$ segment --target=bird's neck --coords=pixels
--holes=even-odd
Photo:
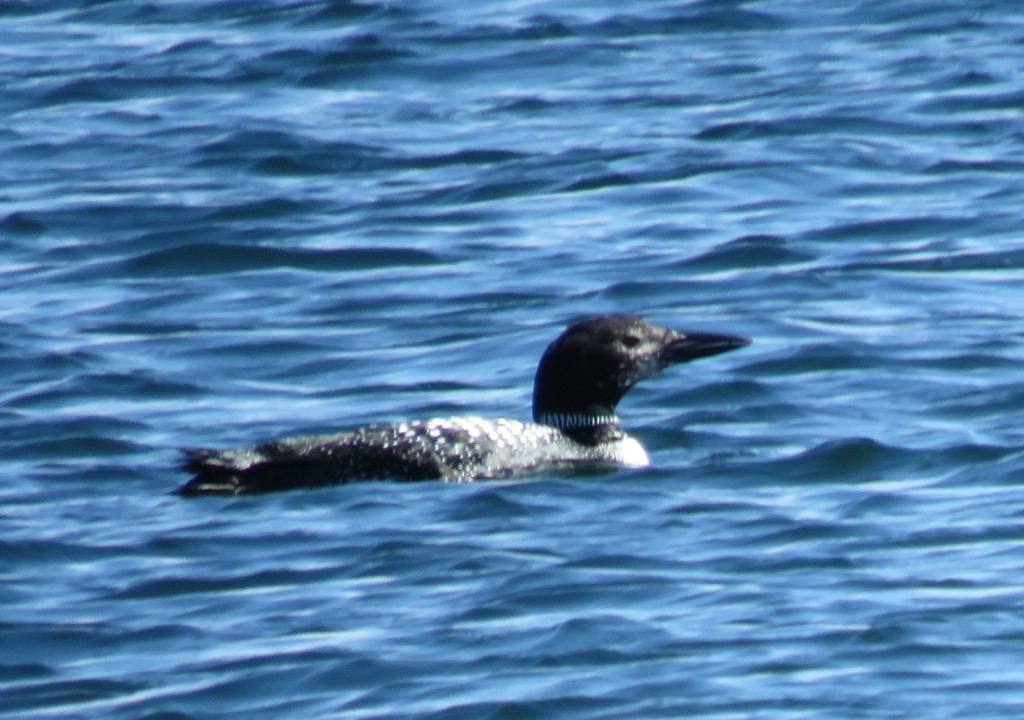
[[[571,438],[584,444],[590,445],[618,440],[624,437],[618,416],[611,409],[595,409],[586,411],[540,412],[535,415],[535,421],[558,429]]]

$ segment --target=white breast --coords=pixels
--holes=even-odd
[[[632,467],[647,467],[650,463],[649,458],[644,448],[635,438],[627,436],[615,444],[614,452],[616,456],[616,460],[624,465]]]

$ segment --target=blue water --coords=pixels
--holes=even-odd
[[[12,718],[715,718],[1020,718],[1024,713],[1024,377],[1024,119],[1024,16],[1015,2],[809,0],[670,2],[88,2],[0,1],[0,715]],[[632,311],[669,326],[750,335],[754,346],[669,371],[631,393],[619,412],[652,454],[652,468],[592,477],[462,485],[373,483],[252,498],[183,500],[168,493],[187,478],[175,469],[179,447],[241,445],[276,436],[456,413],[527,418],[536,359],[568,320],[609,311]]]

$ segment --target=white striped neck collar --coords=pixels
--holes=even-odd
[[[619,418],[613,414],[598,415],[583,413],[551,413],[541,413],[537,419],[540,424],[551,426],[563,431],[585,429],[592,429],[610,426],[618,426],[620,422]]]

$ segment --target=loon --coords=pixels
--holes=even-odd
[[[242,449],[186,449],[182,469],[195,475],[175,492],[184,496],[207,494],[237,495],[330,485],[369,479],[466,481],[519,477],[548,471],[595,470],[618,467],[641,467],[650,464],[643,445],[623,431],[614,409],[627,391],[640,381],[654,375],[667,366],[729,351],[751,343],[747,338],[699,332],[677,332],[623,313],[582,320],[571,325],[545,350],[535,375],[532,424],[509,419],[462,417],[373,425],[335,434],[285,438]]]

